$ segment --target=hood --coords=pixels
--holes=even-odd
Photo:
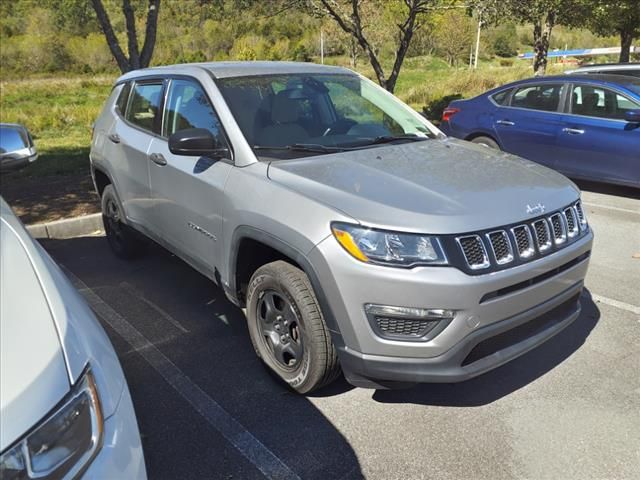
[[[0,451],[4,450],[17,440],[47,414],[69,391],[70,387],[65,359],[49,306],[29,257],[19,237],[2,215],[0,233]]]
[[[559,173],[537,164],[512,155],[468,142],[449,138],[442,140],[434,140],[366,149],[287,161],[275,161],[270,164],[268,174],[272,180],[345,213],[363,224],[376,227],[435,234],[464,233],[519,222],[528,218],[527,205],[542,204],[549,211],[565,206],[579,198],[579,191],[575,185]]]

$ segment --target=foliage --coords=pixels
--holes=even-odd
[[[619,0],[615,1],[607,0],[587,0],[587,6],[590,7],[590,13],[585,20],[591,30],[600,35],[604,36],[617,34],[620,38],[622,48],[619,60],[621,62],[629,62],[629,51],[634,38],[640,38],[640,2],[637,0]]]
[[[444,110],[452,101],[464,98],[461,94],[457,93],[455,94],[451,94],[436,98],[429,102],[423,109],[423,113],[426,117],[430,119],[437,120],[441,118]]]

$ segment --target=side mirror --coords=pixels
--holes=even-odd
[[[177,155],[192,156],[204,156],[214,158],[221,158],[229,155],[229,149],[220,145],[209,130],[201,128],[195,128],[191,129],[187,129],[176,132],[169,137],[168,144],[170,152]]]
[[[624,117],[627,122],[634,123],[640,123],[640,109],[632,109],[626,111]]]

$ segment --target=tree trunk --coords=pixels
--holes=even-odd
[[[534,23],[534,61],[533,68],[535,76],[543,76],[546,72],[548,51],[552,30],[555,24],[556,13],[552,11],[547,13],[544,24],[544,26],[539,22]]]
[[[104,34],[108,45],[122,73],[125,73],[131,70],[129,62],[121,48],[111,25],[110,20],[101,0],[92,0],[92,4],[96,13],[97,18]]]
[[[140,56],[140,68],[146,68],[149,66],[154,50],[156,39],[157,26],[160,4],[160,0],[149,0],[147,14],[145,38],[143,47]]]
[[[628,63],[630,60],[630,50],[631,44],[633,40],[633,36],[631,32],[627,31],[621,31],[620,33],[621,45],[621,49],[619,59],[619,63]]]

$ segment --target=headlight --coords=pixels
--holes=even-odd
[[[103,419],[95,381],[90,371],[87,371],[76,384],[70,394],[64,399],[63,403],[44,419],[31,433],[9,449],[0,455],[0,478],[4,480],[25,480],[45,477],[52,478],[74,477],[83,470],[101,446],[103,430]]]
[[[331,227],[335,237],[342,247],[354,257],[365,262],[397,266],[438,265],[447,264],[446,256],[437,237],[418,234],[391,232],[387,231],[370,229],[360,226],[341,223],[333,223]]]

